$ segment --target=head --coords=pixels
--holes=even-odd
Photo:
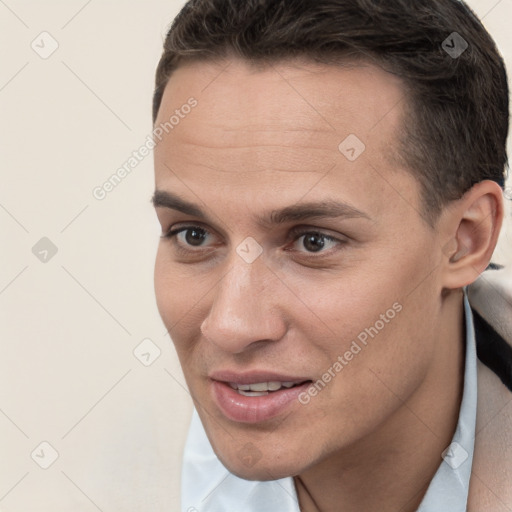
[[[461,288],[474,281],[491,259],[503,216],[501,192],[507,159],[505,147],[508,125],[508,91],[504,65],[491,38],[464,2],[448,0],[411,1],[319,0],[315,2],[200,0],[187,3],[170,28],[157,71],[153,110],[154,127],[166,126],[155,149],[156,191],[154,199],[163,234],[157,256],[155,279],[158,308],[174,343],[194,402],[217,455],[231,471],[245,478],[268,479],[298,474],[335,453],[359,444],[395,415],[400,407],[390,388],[406,399],[414,395],[439,367],[441,333],[461,323]],[[282,381],[285,377],[304,386],[283,394],[283,407],[267,407],[259,396],[250,407],[228,405],[236,398],[224,382]],[[462,49],[460,35],[469,46],[456,57],[445,49]]]

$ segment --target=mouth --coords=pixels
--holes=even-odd
[[[211,395],[220,412],[229,420],[241,423],[260,423],[275,418],[284,414],[293,412],[293,406],[299,407],[299,395],[307,389],[313,380],[307,378],[295,377],[258,372],[241,374],[225,373],[212,374],[210,382]]]
[[[259,396],[265,396],[270,393],[274,393],[282,389],[290,389],[294,387],[299,386],[307,382],[312,382],[309,380],[307,381],[301,381],[297,382],[289,381],[282,382],[276,381],[272,381],[250,384],[243,384],[228,382],[229,386],[240,394],[244,396],[256,397]]]

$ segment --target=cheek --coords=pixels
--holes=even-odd
[[[154,272],[154,283],[157,306],[163,322],[169,333],[176,351],[186,379],[197,373],[204,373],[207,369],[205,345],[200,342],[202,336],[201,327],[208,313],[209,303],[214,295],[221,274],[210,270],[202,271],[193,265],[189,266],[176,263],[169,256],[164,243],[158,247]],[[193,386],[193,382],[188,382],[189,386]]]
[[[351,341],[357,339],[362,332],[360,339],[364,342],[365,330],[373,326],[378,322],[378,331],[388,330],[389,324],[393,322],[397,315],[393,305],[400,300],[400,291],[393,280],[385,277],[387,275],[380,272],[372,274],[372,268],[369,264],[362,269],[349,269],[345,272],[330,275],[320,274],[310,277],[288,275],[286,279],[287,286],[298,299],[294,300],[301,309],[295,308],[293,322],[307,337],[310,342],[326,349],[333,354],[341,354],[349,348]],[[384,320],[380,319],[384,314]]]
[[[160,244],[157,251],[154,272],[154,284],[157,307],[166,327],[170,324],[172,325],[172,318],[174,311],[175,301],[176,279],[173,279],[173,274],[171,271],[171,266],[166,261],[162,244]]]
[[[198,278],[193,276],[187,277],[186,272],[177,265],[173,263],[167,255],[165,246],[161,244],[158,249],[156,259],[154,273],[154,283],[157,306],[161,317],[166,327],[173,338],[180,340],[185,332],[184,326],[189,325],[200,301],[202,288],[198,282]]]
[[[435,291],[436,277],[434,272],[427,278],[431,269],[421,256],[412,254],[401,258],[396,253],[395,258],[382,259],[362,268],[348,271],[343,275],[319,278],[313,281],[288,280],[289,285],[307,306],[310,313],[306,315],[294,315],[294,323],[308,341],[315,370],[331,382],[322,393],[327,401],[341,399],[351,401],[358,397],[350,406],[358,410],[357,404],[382,400],[388,397],[393,401],[393,392],[403,397],[416,387],[423,377],[433,356],[435,333],[436,327],[430,319],[436,315],[437,300]],[[357,414],[367,415],[362,409]],[[337,375],[330,379],[329,373]]]

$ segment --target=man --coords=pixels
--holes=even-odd
[[[154,272],[158,308],[176,348],[195,407],[183,461],[182,510],[215,511],[496,511],[512,508],[512,438],[510,432],[511,349],[500,335],[469,306],[467,289],[489,265],[504,217],[503,189],[508,123],[508,89],[503,63],[489,35],[464,3],[453,0],[314,0],[198,0],[187,3],[170,28],[157,72],[154,102],[156,191],[153,200],[163,232]],[[497,287],[487,286],[482,303]],[[510,308],[506,298],[493,303]]]

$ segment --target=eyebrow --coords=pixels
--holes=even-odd
[[[283,224],[289,222],[296,222],[315,219],[336,218],[363,218],[372,220],[367,214],[348,204],[333,200],[328,199],[317,202],[302,203],[288,206],[278,210],[273,210],[263,215],[256,216],[256,221],[261,225],[265,227]],[[208,220],[208,216],[200,207],[181,198],[173,193],[161,190],[156,190],[152,198],[152,202],[154,207],[166,208],[176,210],[188,215],[197,217],[204,220]]]

